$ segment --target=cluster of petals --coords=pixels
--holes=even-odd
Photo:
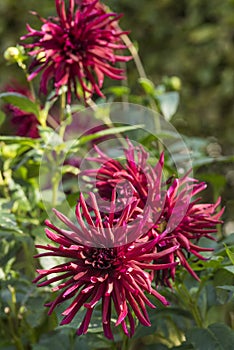
[[[52,290],[60,292],[55,300],[47,304],[49,308],[49,315],[60,304],[71,299],[71,303],[63,312],[62,325],[70,323],[82,307],[86,310],[85,315],[77,331],[77,335],[86,334],[95,306],[99,304],[102,311],[102,323],[105,336],[110,339],[114,339],[111,324],[111,318],[116,317],[115,326],[121,325],[124,332],[127,336],[133,336],[135,328],[135,321],[133,315],[145,326],[150,326],[150,321],[146,307],[156,308],[147,295],[151,295],[164,305],[168,304],[167,300],[152,285],[153,271],[173,268],[177,263],[162,263],[161,260],[175,251],[177,246],[171,247],[162,251],[157,251],[157,243],[160,237],[149,239],[140,238],[136,241],[132,241],[131,235],[137,230],[141,230],[147,218],[140,216],[131,227],[127,224],[134,206],[129,203],[116,221],[113,214],[114,206],[104,215],[99,210],[95,195],[91,192],[90,201],[93,211],[88,207],[82,194],[76,208],[76,223],[72,222],[62,213],[54,210],[55,214],[66,227],[66,230],[46,220],[46,236],[57,245],[38,245],[37,248],[47,251],[37,255],[37,257],[53,256],[66,258],[66,262],[48,269],[38,270],[38,275],[34,282],[36,283],[43,279],[37,286],[45,286],[56,283]],[[117,235],[121,238],[129,238],[131,242],[121,245],[110,246],[110,242],[115,239]],[[113,194],[112,200],[113,206],[115,198]],[[52,277],[44,279],[51,275]]]
[[[150,229],[142,235],[161,237],[158,247],[159,250],[167,249],[172,246],[178,246],[178,249],[171,254],[167,256],[165,262],[172,262],[179,261],[182,266],[184,266],[193,277],[199,280],[197,274],[193,271],[188,262],[188,258],[191,254],[197,259],[205,260],[204,256],[199,253],[212,251],[212,249],[199,246],[198,242],[203,237],[213,240],[217,224],[221,223],[220,219],[222,215],[224,208],[218,211],[221,199],[219,197],[215,204],[206,204],[200,203],[202,197],[196,196],[206,188],[206,184],[190,177],[187,173],[181,178],[173,177],[167,180],[163,181],[164,154],[161,154],[159,161],[154,167],[150,166],[148,161],[149,155],[142,146],[134,146],[128,140],[128,147],[125,151],[125,158],[124,162],[117,159],[113,159],[103,152],[96,146],[97,157],[89,158],[89,162],[99,164],[98,168],[93,168],[87,169],[81,174],[89,178],[89,184],[98,190],[99,195],[106,200],[109,201],[113,189],[120,188],[119,195],[121,201],[125,202],[130,193],[131,197],[138,199],[138,204],[136,208],[136,212],[140,209],[146,211],[146,207],[151,209],[151,216]],[[164,284],[170,285],[170,278],[174,279],[176,267],[167,271],[162,271],[162,278],[157,278]],[[124,191],[124,188],[131,188],[131,191]]]
[[[52,81],[53,87],[58,95],[62,86],[66,86],[68,90],[68,103],[71,99],[72,90],[79,99],[80,96],[78,86],[80,86],[85,101],[95,93],[103,98],[102,88],[105,76],[110,78],[119,80],[124,79],[123,70],[115,66],[117,62],[127,62],[131,57],[117,54],[115,50],[123,50],[127,47],[122,43],[121,37],[125,32],[118,29],[117,23],[121,16],[115,13],[110,12],[106,12],[105,8],[98,0],[88,1],[81,1],[69,0],[68,8],[66,0],[55,0],[57,12],[57,16],[46,19],[39,17],[42,22],[42,27],[38,30],[34,29],[27,25],[28,33],[20,39],[24,40],[29,38],[33,38],[33,43],[25,44],[25,47],[30,49],[29,53],[33,58],[32,64],[29,68],[31,72],[28,79],[31,80],[42,72],[40,83],[40,91],[47,95],[49,81]]]
[[[154,168],[148,163],[149,154],[140,146],[134,146],[128,140],[128,147],[125,151],[125,160],[113,159],[95,146],[97,156],[88,160],[94,164],[98,164],[97,169],[91,168],[81,172],[81,177],[89,178],[89,182],[97,191],[90,192],[86,199],[81,193],[75,212],[76,222],[72,221],[65,215],[54,209],[54,213],[65,227],[46,221],[46,236],[57,245],[37,245],[46,252],[39,253],[36,257],[53,256],[65,258],[66,262],[45,270],[39,270],[35,280],[41,287],[55,283],[53,290],[58,292],[58,296],[48,304],[50,314],[58,304],[71,299],[69,306],[64,310],[62,324],[70,323],[81,308],[85,308],[86,313],[77,331],[79,335],[87,332],[95,307],[101,308],[104,334],[108,339],[113,339],[112,320],[116,318],[115,326],[121,325],[125,334],[131,337],[134,333],[136,319],[145,326],[151,326],[146,307],[155,307],[149,295],[153,296],[164,305],[169,304],[162,294],[163,289],[162,285],[171,286],[177,268],[182,265],[195,278],[200,279],[187,261],[190,255],[197,259],[205,259],[202,253],[213,249],[201,247],[198,242],[203,237],[213,240],[223,210],[217,210],[220,203],[220,199],[214,204],[200,204],[198,194],[207,186],[191,178],[187,174],[181,178],[171,178],[164,182],[163,173],[164,158],[162,154]]]

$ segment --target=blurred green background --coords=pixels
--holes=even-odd
[[[131,30],[130,37],[138,47],[148,77],[158,84],[162,81],[165,76],[177,76],[182,80],[181,98],[179,110],[172,120],[178,131],[186,135],[205,139],[208,143],[200,145],[207,154],[215,157],[234,154],[234,42],[234,0],[180,0],[176,1],[172,0],[133,0],[106,0],[106,4],[112,7],[112,9],[125,15],[121,21],[122,28]],[[18,68],[14,66],[6,66],[2,54],[7,47],[17,43],[20,36],[26,32],[25,25],[26,21],[36,27],[38,22],[37,18],[28,12],[33,10],[38,12],[43,16],[54,15],[54,0],[48,0],[6,0],[0,2],[0,27],[1,47],[0,70],[2,87],[14,77],[20,76]],[[227,231],[234,231],[234,202],[233,198],[234,186],[234,174],[233,163],[215,163],[197,170],[202,180],[202,174],[209,172],[210,176],[207,180],[217,187],[222,195],[227,208],[224,219],[228,222]],[[129,81],[132,88],[137,89],[137,74],[133,63],[129,63]]]

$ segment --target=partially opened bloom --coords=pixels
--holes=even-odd
[[[107,201],[111,199],[113,190],[116,190],[120,198],[129,197],[130,195],[138,199],[138,207],[143,208],[156,200],[155,194],[157,193],[157,200],[162,199],[163,195],[163,188],[161,183],[162,179],[163,159],[163,153],[154,169],[147,162],[149,155],[141,145],[134,146],[129,140],[127,140],[128,148],[124,150],[124,159],[113,159],[103,152],[96,146],[93,146],[98,156],[94,157],[90,157],[87,159],[90,163],[96,163],[101,167],[94,169],[96,168],[85,169],[81,172],[80,177],[84,175],[90,179],[89,181],[92,186],[97,189],[100,196]]]
[[[47,251],[38,255],[38,257],[49,256],[65,257],[66,262],[45,270],[38,270],[39,276],[34,280],[37,282],[46,277],[52,275],[49,279],[39,283],[41,287],[56,282],[57,284],[52,290],[60,292],[53,302],[49,302],[49,314],[60,304],[71,299],[70,305],[63,312],[62,325],[70,323],[83,306],[86,310],[84,318],[77,331],[78,335],[86,333],[96,304],[101,304],[103,329],[106,337],[112,339],[111,319],[116,318],[116,326],[121,325],[125,335],[133,336],[135,325],[135,316],[144,326],[150,326],[150,322],[146,307],[156,308],[145,294],[151,294],[164,305],[168,304],[166,299],[152,285],[152,276],[151,272],[163,269],[169,269],[175,266],[175,263],[156,263],[164,257],[178,249],[176,245],[162,252],[157,251],[157,241],[161,238],[147,239],[139,239],[123,245],[118,244],[125,241],[128,236],[133,234],[135,230],[141,231],[147,220],[147,216],[143,217],[139,216],[139,220],[131,222],[131,212],[134,208],[134,202],[125,208],[117,222],[114,218],[113,212],[115,199],[113,194],[113,202],[108,213],[101,213],[98,208],[96,197],[91,193],[90,200],[91,210],[86,204],[82,195],[76,209],[76,216],[78,225],[72,222],[63,214],[55,210],[54,211],[58,218],[66,225],[67,229],[62,229],[48,221],[46,223],[48,227],[46,231],[47,237],[58,245],[49,244],[45,246],[41,245],[36,246]]]
[[[165,257],[164,263],[171,263],[178,261],[182,264],[194,278],[199,279],[197,275],[192,269],[187,260],[191,254],[196,259],[205,259],[201,252],[211,251],[214,249],[199,246],[199,240],[203,237],[210,239],[214,239],[213,235],[216,231],[216,225],[221,223],[220,219],[224,209],[218,211],[218,207],[220,203],[220,199],[214,204],[201,204],[197,202],[202,199],[195,196],[206,188],[206,184],[191,178],[187,174],[181,178],[174,178],[174,181],[162,181],[162,174],[164,163],[163,153],[155,167],[151,167],[148,163],[149,154],[144,150],[142,146],[133,146],[128,140],[128,149],[125,150],[125,158],[121,160],[113,159],[96,147],[97,155],[96,157],[89,158],[89,161],[100,165],[99,169],[88,169],[83,171],[80,175],[85,175],[90,177],[90,183],[97,188],[98,192],[104,199],[109,200],[113,190],[121,187],[123,197],[128,197],[128,193],[123,191],[124,184],[131,188],[131,196],[139,201],[135,210],[143,209],[148,206],[151,210],[152,227],[148,231],[143,233],[151,238],[160,236],[161,238],[157,245],[157,249],[162,251],[174,246],[180,246],[175,251]],[[157,281],[170,285],[170,278],[174,279],[177,266],[169,270],[171,271],[164,270],[157,273]]]
[[[217,232],[216,226],[222,222],[220,219],[225,209],[217,210],[220,204],[220,197],[215,204],[207,204],[199,203],[202,198],[196,196],[207,187],[205,183],[199,183],[197,180],[190,178],[187,175],[180,179],[176,179],[170,184],[166,194],[166,198],[165,203],[159,223],[154,226],[157,235],[163,232],[165,236],[165,241],[158,245],[163,249],[168,249],[170,246],[179,245],[179,249],[175,253],[168,255],[164,262],[173,262],[177,259],[183,267],[184,266],[193,277],[199,280],[199,278],[190,266],[187,260],[191,254],[197,259],[206,260],[206,258],[200,252],[208,252],[214,250],[211,248],[203,247],[198,245],[199,240],[202,238],[215,239],[213,234]],[[174,278],[175,274],[175,268],[172,268],[168,277]],[[166,276],[166,272],[162,272],[162,281],[169,280]]]
[[[40,30],[36,30],[27,25],[28,33],[21,39],[34,38],[34,43],[24,45],[30,49],[29,54],[35,58],[30,67],[31,74],[29,76],[30,81],[42,71],[40,86],[40,90],[45,94],[47,94],[48,83],[51,79],[57,95],[62,86],[67,86],[68,90],[68,101],[70,102],[72,89],[78,98],[79,97],[77,83],[79,83],[85,99],[95,93],[103,97],[101,90],[105,76],[119,80],[124,79],[123,70],[114,66],[118,62],[126,62],[131,58],[129,57],[116,54],[115,50],[121,50],[126,49],[121,40],[122,32],[113,25],[122,17],[114,13],[106,13],[103,6],[98,6],[98,0],[75,3],[75,0],[69,0],[69,6],[66,10],[66,0],[55,0],[56,7],[58,16],[47,19],[41,18],[43,24]]]

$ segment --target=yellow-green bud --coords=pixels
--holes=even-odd
[[[19,58],[20,58],[21,54],[20,50],[16,47],[9,47],[5,50],[4,54],[4,58],[9,62],[14,63],[18,62]]]
[[[176,91],[177,91],[181,90],[181,84],[182,86],[180,78],[176,76],[172,76],[170,79],[170,84],[172,89]]]

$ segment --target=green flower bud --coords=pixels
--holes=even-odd
[[[11,63],[17,63],[21,54],[20,50],[16,47],[9,47],[5,50],[4,55],[5,60],[6,60]]]
[[[181,84],[182,86],[180,78],[176,76],[172,76],[170,79],[170,84],[172,89],[176,91],[177,91],[181,90]]]

